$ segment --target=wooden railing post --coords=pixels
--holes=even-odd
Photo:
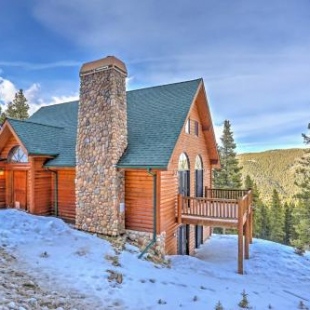
[[[238,199],[238,272],[239,274],[243,274],[243,251],[244,253],[243,246],[244,248],[243,243],[243,201],[242,199]]]
[[[181,224],[182,222],[182,209],[183,197],[180,193],[178,196],[177,216],[178,218],[178,224]]]

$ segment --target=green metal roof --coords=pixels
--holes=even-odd
[[[150,167],[163,168],[167,167],[170,158],[201,80],[201,79],[131,91],[127,91],[128,147],[117,165],[120,167]],[[54,167],[58,166],[69,167],[74,167],[76,163],[75,153],[78,112],[78,101],[42,107],[26,121],[8,120],[27,149],[30,154],[58,155],[53,159],[47,162],[46,166]]]

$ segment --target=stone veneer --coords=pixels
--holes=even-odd
[[[76,227],[82,230],[115,236],[125,232],[125,218],[124,211],[120,206],[124,201],[125,190],[124,185],[124,173],[115,167],[127,145],[127,124],[126,91],[125,79],[127,74],[125,65],[112,55],[100,60],[84,64],[80,71],[80,97],[78,117],[78,125],[76,155],[77,160],[76,171]]]
[[[145,232],[129,230],[127,228],[126,232],[127,238],[135,243],[142,250],[144,250],[151,241],[153,239],[153,235],[154,234]],[[154,255],[161,258],[164,258],[165,254],[165,244],[166,234],[167,233],[163,232],[162,233],[156,236],[156,241],[154,245],[149,249],[148,253],[150,252]]]

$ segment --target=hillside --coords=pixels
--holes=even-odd
[[[308,309],[309,304],[310,251],[303,256],[295,255],[294,248],[255,238],[250,248],[250,259],[245,261],[245,275],[236,274],[237,262],[237,235],[213,235],[196,253],[196,257],[184,256],[171,256],[169,265],[155,265],[149,261],[138,259],[139,250],[126,242],[122,250],[115,250],[110,243],[94,235],[76,230],[57,218],[34,216],[18,210],[0,210],[0,309],[47,309],[105,310],[109,309],[122,310],[159,310],[181,309],[214,310],[216,305],[220,300],[224,309],[241,309],[238,305],[242,298],[241,294],[244,290],[249,302],[247,309],[263,310],[268,309],[279,310]]]
[[[295,193],[297,189],[294,183],[294,164],[297,158],[301,157],[304,151],[303,149],[285,149],[283,150],[273,150],[256,153],[249,153],[239,154],[237,157],[242,168],[243,166],[242,173],[243,180],[248,175],[255,181],[261,194],[261,197],[266,203],[271,197],[273,189],[277,190],[282,198],[289,201]]]

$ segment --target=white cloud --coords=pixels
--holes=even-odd
[[[7,67],[18,67],[23,68],[29,70],[42,70],[55,68],[62,67],[78,67],[81,65],[80,62],[74,61],[60,61],[48,63],[34,63],[17,61],[13,62],[4,61],[0,61],[0,66]],[[0,75],[1,73],[1,68],[0,70]]]
[[[14,96],[17,91],[17,89],[14,84],[10,81],[1,77],[0,78],[0,103],[6,104],[13,100],[14,98]]]
[[[24,90],[24,94],[26,98],[29,105],[29,115],[31,115],[35,112],[41,107],[51,104],[55,104],[77,100],[78,100],[79,96],[78,94],[65,95],[57,96],[53,96],[50,98],[43,98],[41,91],[41,87],[39,83],[34,83],[28,88]],[[1,110],[5,110],[5,106],[14,99],[15,94],[18,90],[14,83],[9,80],[0,77],[0,101],[3,105]]]
[[[66,95],[58,96],[54,96],[50,99],[43,99],[37,93],[36,97],[32,98],[32,101],[29,100],[29,107],[30,105],[29,114],[31,115],[37,111],[40,108],[47,105],[56,104],[73,101],[80,99],[78,94]]]

